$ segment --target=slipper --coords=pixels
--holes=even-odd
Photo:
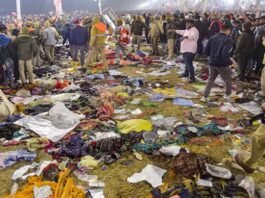
[[[238,154],[238,155],[235,156],[236,163],[245,170],[245,172],[249,173],[247,174],[251,174],[256,170],[246,165],[243,161],[243,157],[242,156]]]
[[[115,152],[111,153],[109,153],[105,155],[103,155],[103,157],[99,160],[107,164],[110,164],[114,162],[120,158],[121,157],[119,153]]]

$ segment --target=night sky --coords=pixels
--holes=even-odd
[[[54,9],[53,4],[53,0],[21,0],[22,8],[22,13],[26,14],[33,13],[46,13],[53,10]],[[62,0],[63,2],[63,9],[67,11],[76,10],[82,10],[97,11],[97,3],[93,0]],[[143,0],[103,0],[103,8],[110,7],[111,7],[116,10],[132,10],[136,7],[134,6],[137,5],[141,2],[143,2]],[[16,0],[0,0],[0,14],[8,14],[14,11],[15,11],[15,5]]]

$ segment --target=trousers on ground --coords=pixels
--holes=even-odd
[[[183,57],[185,66],[185,74],[187,77],[188,75],[190,79],[193,80],[195,79],[195,75],[193,63],[193,58],[194,60],[195,54],[193,53],[183,53]]]
[[[209,77],[204,93],[204,97],[208,97],[216,79],[218,76],[219,75],[220,75],[225,84],[225,92],[226,96],[230,96],[232,92],[232,72],[230,67],[229,66],[225,67],[218,67],[210,66],[209,69]]]
[[[86,45],[83,45],[79,46],[75,45],[70,47],[72,47],[72,57],[74,61],[78,61],[78,52],[80,52],[80,62],[81,66],[83,66],[85,62],[85,55]]]
[[[47,45],[45,47],[45,52],[48,59],[49,63],[53,63],[54,61],[54,56],[55,46]]]
[[[25,68],[27,72],[29,77],[29,82],[32,83],[33,83],[34,79],[33,73],[33,69],[32,60],[31,59],[30,60],[26,60],[26,61],[23,60],[19,60],[19,70],[20,78],[23,84],[27,84],[26,83]]]
[[[262,158],[265,153],[265,125],[263,124],[262,124],[253,135],[252,138],[251,154],[249,158],[246,161],[245,159],[245,164],[250,167],[252,167]]]
[[[90,51],[89,49],[89,54],[87,60],[85,64],[86,67],[90,65],[97,54],[100,55],[101,59],[102,59],[102,63],[104,68],[108,68],[108,65],[105,52],[105,47],[104,45],[101,45],[93,47]]]

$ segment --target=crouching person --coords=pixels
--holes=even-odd
[[[262,124],[253,135],[252,137],[251,154],[249,158],[245,158],[244,156],[238,155],[235,158],[237,163],[248,173],[253,173],[255,169],[255,164],[262,158],[265,153],[265,102],[262,106],[263,113],[259,115],[254,117],[250,122],[251,123],[256,120],[261,120],[262,122]]]
[[[37,45],[34,39],[30,37],[28,28],[27,27],[23,27],[20,35],[15,39],[14,43],[17,50],[17,52],[19,63],[19,73],[22,84],[24,85],[27,83],[26,79],[26,75],[25,68],[28,74],[28,79],[30,84],[33,84],[34,78],[33,71],[33,67],[32,60],[33,62],[33,57],[35,57],[37,53]]]

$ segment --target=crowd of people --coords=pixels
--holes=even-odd
[[[7,68],[14,67],[14,70],[10,69],[6,69],[6,80],[8,80],[13,87],[13,81],[10,75],[14,74],[15,80],[21,79],[22,84],[26,84],[22,60],[29,73],[29,82],[33,83],[31,66],[40,66],[43,62],[43,60],[47,60],[50,65],[54,65],[54,48],[62,36],[64,45],[69,43],[70,47],[71,56],[74,61],[78,61],[78,54],[80,51],[80,65],[82,66],[91,64],[94,55],[99,53],[103,62],[104,68],[108,68],[104,51],[104,47],[107,36],[112,36],[117,40],[116,49],[116,60],[119,64],[119,53],[122,52],[124,60],[128,54],[128,46],[131,41],[132,47],[129,52],[139,51],[144,40],[152,47],[152,51],[151,55],[157,56],[161,56],[169,60],[179,53],[183,55],[184,62],[186,66],[186,70],[182,77],[189,77],[191,83],[195,81],[194,67],[192,63],[194,59],[204,55],[211,56],[209,65],[220,67],[231,65],[229,59],[233,57],[237,62],[238,66],[238,80],[242,81],[246,81],[250,70],[254,70],[259,77],[263,68],[265,31],[265,16],[257,18],[250,14],[243,15],[245,16],[230,14],[218,15],[205,13],[201,15],[198,13],[177,13],[157,15],[150,14],[136,15],[120,15],[120,19],[116,21],[116,30],[112,30],[102,17],[97,17],[77,15],[77,17],[68,18],[46,17],[42,16],[36,17],[25,17],[23,27],[19,28],[14,24],[7,20],[6,24],[2,23],[0,28],[1,34],[1,51],[3,51],[1,58],[1,65],[6,65]],[[221,49],[224,53],[224,57],[218,55]],[[89,58],[85,61],[86,54],[89,50]],[[211,43],[219,48],[210,48]],[[163,50],[159,51],[159,43]],[[216,65],[218,61],[221,66]],[[212,39],[217,36],[219,39]]]

